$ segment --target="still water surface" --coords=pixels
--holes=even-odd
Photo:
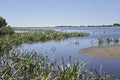
[[[118,37],[120,38],[120,28],[118,27],[115,28],[111,27],[107,28],[105,27],[99,28],[101,27],[54,27],[50,28],[32,28],[35,29],[47,29],[59,31],[76,32],[86,32],[90,34],[90,35],[86,37],[82,37],[70,38],[65,40],[59,41],[54,41],[54,40],[43,43],[39,42],[39,43],[28,44],[24,44],[19,47],[21,49],[27,51],[25,50],[29,51],[33,51],[33,50],[46,56],[50,56],[48,57],[51,58],[60,62],[61,62],[62,55],[67,63],[69,56],[72,56],[72,60],[70,61],[75,62],[73,61],[78,60],[85,61],[87,63],[85,67],[88,68],[92,68],[92,69],[94,68],[99,70],[101,65],[103,66],[102,71],[107,73],[115,75],[116,77],[120,79],[120,59],[114,59],[98,58],[87,56],[83,56],[85,55],[80,54],[80,50],[84,48],[87,48],[93,46],[98,46],[97,38],[101,36],[103,37],[107,37],[111,38]],[[106,45],[108,44],[103,44]]]

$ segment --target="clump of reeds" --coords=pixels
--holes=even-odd
[[[114,38],[114,43],[118,43],[119,42],[119,38],[115,37]]]
[[[112,42],[114,42],[114,44],[119,43],[119,41],[120,41],[118,37],[111,38],[107,37],[109,38],[104,38],[100,37],[96,40],[98,40],[98,44],[99,46],[104,45],[102,44],[107,42],[109,44]]]
[[[51,40],[61,40],[66,39],[72,37],[85,36],[89,35],[87,33],[79,32],[61,32],[50,30],[42,30],[40,31],[36,31],[21,33],[16,33],[12,35],[10,35],[0,36],[0,51],[3,51],[8,50],[9,51],[13,46],[17,46],[24,43],[28,43],[39,42],[43,42]]]
[[[101,37],[99,37],[98,40],[98,45],[100,46],[104,43],[104,39]]]
[[[3,55],[5,56],[1,57],[0,63],[0,78],[3,80],[117,80],[114,76],[107,74],[98,73],[96,70],[85,69],[84,66],[86,64],[79,61],[77,61],[72,64],[71,61],[71,56],[69,59],[68,63],[65,63],[63,57],[62,59],[62,63],[56,62],[50,62],[50,60],[46,57],[36,55],[36,53],[28,53],[28,52],[20,54],[22,53],[18,51],[16,52],[12,52],[8,55]]]
[[[106,38],[106,41],[109,45],[110,43],[110,42],[114,41],[110,38]]]

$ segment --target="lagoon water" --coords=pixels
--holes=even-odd
[[[85,55],[80,54],[80,50],[84,48],[87,48],[93,46],[98,46],[97,38],[101,37],[99,36],[110,38],[119,37],[120,39],[120,28],[118,27],[87,27],[53,27],[49,28],[31,28],[34,29],[47,29],[59,31],[74,32],[86,32],[90,34],[89,36],[83,37],[75,37],[60,41],[54,41],[54,40],[42,43],[42,42],[30,44],[24,44],[19,47],[19,49],[27,51],[35,51],[45,56],[47,56],[51,59],[56,60],[60,62],[63,56],[66,63],[67,62],[70,55],[72,57],[71,62],[72,63],[76,60],[78,60],[86,62],[85,68],[95,69],[99,70],[101,65],[102,65],[102,70],[103,72],[115,75],[116,77],[120,79],[120,59],[112,59],[102,58],[98,58],[87,56],[83,56]],[[110,43],[109,45],[111,45],[114,43]],[[108,45],[109,44],[104,43],[106,44],[103,45]]]

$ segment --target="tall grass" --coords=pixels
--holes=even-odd
[[[71,57],[69,58],[68,63],[66,63],[64,62],[64,58],[62,58],[62,63],[56,62],[50,62],[50,60],[48,58],[41,56],[36,55],[36,53],[22,53],[18,51],[16,52],[12,52],[8,55],[4,54],[4,55],[0,61],[0,79],[3,80],[117,80],[114,76],[107,74],[99,73],[95,70],[85,69],[85,63],[83,63],[79,61],[77,61],[72,64],[71,63]]]
[[[21,33],[16,33],[12,35],[10,35],[0,36],[0,51],[9,51],[13,46],[17,46],[22,44],[25,43],[41,42],[43,42],[51,40],[61,40],[66,39],[70,37],[87,36],[88,34],[87,33],[79,32],[61,32],[50,30],[42,30],[40,31],[36,31]]]
[[[120,39],[118,37],[110,38],[109,37],[107,38],[100,37],[96,40],[98,41],[98,45],[101,46],[105,43],[109,44],[113,42],[115,43],[113,44],[118,44],[120,41]]]
[[[103,37],[99,37],[98,40],[98,45],[101,46],[103,45],[104,41]]]

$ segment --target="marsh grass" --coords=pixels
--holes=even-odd
[[[106,38],[106,41],[109,45],[110,43],[110,42],[114,41],[110,38]]]
[[[62,58],[62,63],[56,62],[52,62],[46,57],[36,55],[36,53],[34,52],[30,53],[28,52],[24,52],[22,53],[19,51],[15,52],[8,53],[10,54],[8,55],[4,54],[3,58],[2,56],[1,58],[0,63],[0,79],[3,80],[117,80],[114,76],[107,74],[103,74],[101,69],[99,74],[98,71],[94,69],[85,69],[85,63],[80,61],[75,61],[72,65],[71,61],[71,57],[69,57],[69,59],[67,63],[64,62],[64,58]]]
[[[100,37],[96,40],[98,40],[98,45],[101,46],[103,45],[104,41],[105,40],[101,37]]]
[[[109,44],[113,42],[114,44],[118,44],[120,41],[120,39],[118,37],[110,38],[109,37],[107,38],[100,37],[96,40],[98,41],[98,45],[101,46],[105,43]]]
[[[0,51],[8,51],[14,46],[19,46],[24,43],[28,43],[39,42],[45,42],[51,40],[57,40],[58,41],[69,38],[70,37],[77,37],[81,36],[80,37],[89,35],[87,34],[89,33],[77,32],[61,32],[50,30],[41,30],[39,31],[34,31],[22,33],[16,33],[12,35],[8,35],[0,36]]]
[[[120,41],[118,37],[114,37],[114,43],[119,43],[119,41]]]

